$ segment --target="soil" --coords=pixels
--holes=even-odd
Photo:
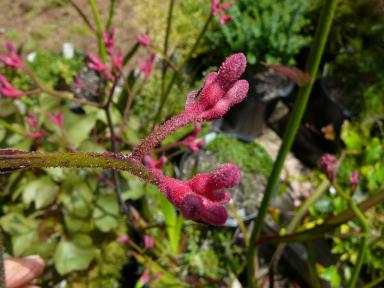
[[[97,41],[94,34],[88,27],[75,9],[68,1],[58,0],[19,0],[15,1],[9,0],[1,0],[0,5],[1,16],[0,19],[0,43],[4,43],[6,39],[12,39],[19,48],[22,44],[23,53],[27,53],[39,49],[47,49],[53,51],[61,51],[63,43],[68,42],[73,43],[76,48],[85,51],[90,51],[97,52]],[[128,1],[117,0],[115,8],[116,13],[114,17],[112,26],[116,27],[115,31],[118,46],[127,52],[136,40],[137,33],[142,31],[138,31],[129,23],[133,13]],[[108,16],[109,6],[110,1],[102,0],[95,0],[101,15],[102,22],[105,23]],[[78,5],[94,26],[92,13],[87,1],[83,0],[71,0]]]

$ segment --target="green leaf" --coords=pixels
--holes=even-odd
[[[365,160],[367,164],[372,164],[379,160],[380,160],[381,155],[382,153],[383,147],[382,147],[379,139],[375,137],[376,138],[373,138],[371,142],[367,145],[366,150]]]
[[[96,255],[96,248],[92,246],[92,241],[88,235],[82,235],[74,239],[74,241],[70,241],[62,239],[59,243],[56,249],[54,256],[54,262],[56,269],[59,273],[61,275],[67,274],[73,271],[79,271],[87,269],[93,259]],[[82,237],[81,241],[79,241],[79,237]],[[85,242],[84,238],[89,238]]]
[[[53,181],[47,176],[44,176],[39,178],[28,183],[24,189],[22,197],[24,203],[28,206],[33,202],[34,202],[36,210],[47,206],[54,202],[57,192],[57,187]]]
[[[325,280],[329,282],[330,282],[331,286],[334,287],[339,287],[339,286],[341,282],[341,278],[338,271],[337,267],[332,265],[326,268],[320,269],[323,271],[320,271],[320,277]]]
[[[119,208],[117,202],[116,197],[110,195],[106,195],[100,197],[97,202],[93,214],[93,218],[98,229],[104,232],[107,232],[115,228],[117,228],[118,224]]]
[[[345,121],[342,126],[341,134],[341,138],[347,147],[347,149],[354,150],[359,150],[361,149],[363,144],[363,140],[360,134],[349,122]]]
[[[67,134],[70,142],[77,148],[79,147],[81,143],[89,137],[89,134],[93,128],[95,124],[97,119],[97,115],[93,114],[88,114],[84,116],[79,116],[71,114],[69,114],[70,120],[70,124],[66,127],[69,127],[67,131]],[[67,114],[64,115],[67,116]]]
[[[145,193],[144,184],[143,182],[124,171],[122,171],[121,174],[125,179],[129,180],[129,188],[122,192],[122,196],[124,200],[126,200],[130,199],[135,200],[139,199],[144,196]]]

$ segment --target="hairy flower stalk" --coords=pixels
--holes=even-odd
[[[69,153],[30,153],[17,150],[0,150],[0,173],[10,172],[16,169],[21,169],[47,167],[85,167],[110,169],[127,171],[147,182],[156,185],[159,189],[168,199],[188,219],[204,221],[209,224],[216,225],[223,225],[228,217],[225,205],[231,198],[231,194],[226,190],[238,184],[240,180],[240,170],[235,164],[229,163],[221,165],[211,172],[199,174],[190,180],[179,180],[164,175],[160,169],[165,162],[165,158],[155,161],[149,156],[151,152],[160,142],[177,129],[196,122],[196,130],[184,144],[192,149],[199,148],[195,138],[201,129],[200,122],[213,120],[221,117],[234,105],[240,102],[246,97],[249,86],[247,81],[239,79],[246,69],[246,60],[244,54],[238,53],[227,58],[218,71],[209,74],[206,78],[202,89],[197,93],[192,93],[188,97],[185,109],[182,113],[171,118],[159,127],[139,144],[129,156],[109,152],[100,154],[96,153],[75,152]],[[88,54],[91,68],[100,72],[105,72],[106,66],[92,54]],[[112,55],[113,41],[113,31],[103,37],[108,51]],[[36,118],[30,117],[29,125],[34,129],[38,129],[38,124]],[[62,115],[55,115],[56,125],[62,125]],[[149,167],[145,167],[142,163],[144,159]]]

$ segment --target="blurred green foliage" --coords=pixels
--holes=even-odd
[[[310,23],[306,16],[311,5],[311,1],[303,0],[281,0],[277,1],[263,0],[254,1],[252,0],[239,0],[227,11],[232,18],[228,24],[222,25],[216,23],[215,28],[207,33],[208,48],[221,57],[227,56],[235,52],[242,52],[246,54],[248,62],[251,64],[262,61],[270,63],[293,64],[294,60],[293,58],[304,46],[309,44],[310,38],[301,34],[302,29]]]

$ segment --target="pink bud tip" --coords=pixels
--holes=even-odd
[[[194,220],[198,220],[201,216],[202,212],[204,209],[202,198],[197,195],[192,193],[188,193],[184,198],[181,206],[180,209],[183,215],[188,219]]]
[[[218,73],[218,80],[223,87],[225,89],[229,88],[235,81],[237,81],[244,72],[246,68],[247,63],[245,55],[242,53],[237,53],[227,58],[221,66]]]
[[[219,204],[211,204],[204,210],[203,217],[202,217],[204,221],[210,224],[215,225],[223,225],[226,221],[228,217],[228,214],[224,206],[223,206]]]
[[[214,170],[212,172],[212,176],[210,180],[210,182],[214,184],[214,186],[221,188],[230,188],[235,186],[239,184],[241,176],[240,173],[238,166],[232,163],[227,163],[221,165]]]

